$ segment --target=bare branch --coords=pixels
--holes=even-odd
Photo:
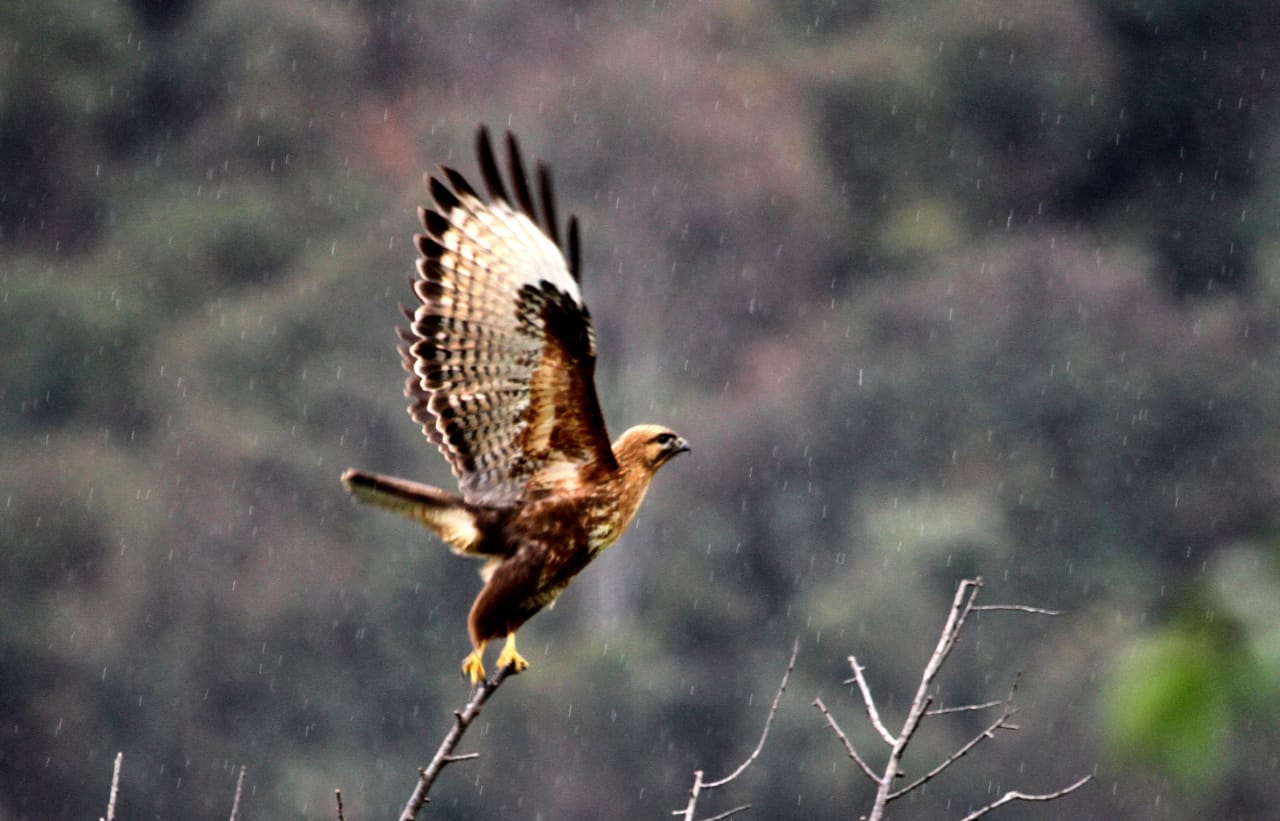
[[[958,586],[948,617],[935,650],[927,663],[917,695],[917,701],[933,682],[958,639],[965,622],[974,605],[974,601],[982,585],[982,579],[963,579]]]
[[[235,793],[229,821],[237,821],[239,816],[240,804],[242,796],[243,784],[247,766],[242,764],[239,769]]]
[[[1016,791],[1008,791],[999,799],[964,817],[961,821],[973,821],[999,807],[1014,801],[1049,801],[1058,799],[1075,791],[1091,780],[1092,775],[1086,775],[1072,785],[1052,793],[1042,794],[1029,794]]]
[[[504,666],[495,672],[492,678],[477,685],[469,701],[461,712],[454,712],[455,722],[427,767],[419,769],[419,779],[415,789],[400,816],[399,821],[414,821],[417,814],[428,800],[428,792],[444,767],[453,762],[476,758],[479,754],[470,754],[455,756],[452,753],[468,727],[479,714],[483,706],[508,676],[516,673],[514,663]]]
[[[943,708],[932,708],[926,711],[925,716],[935,716],[961,712],[978,711],[1001,705],[1005,702],[998,700],[983,703]]]
[[[335,789],[335,795],[337,806],[337,815],[338,821],[345,821],[344,814],[344,809],[341,790],[339,789]]]
[[[115,758],[112,778],[109,793],[109,799],[106,814],[102,821],[115,821],[115,814],[122,763],[123,752],[118,752]]]
[[[751,805],[747,804],[748,805],[742,805],[722,813],[703,819],[703,821],[721,821],[743,811],[750,809]]]
[[[1000,604],[996,605],[983,605],[971,607],[972,611],[1013,611],[1052,616],[1061,615],[1061,611],[1053,610],[1022,605],[1015,605]]]
[[[736,770],[720,780],[709,782],[703,781],[703,771],[699,770],[694,773],[694,783],[690,790],[689,802],[684,810],[673,811],[672,815],[683,816],[686,821],[694,821],[697,801],[702,791],[714,789],[729,784],[742,775],[761,753],[796,661],[798,655],[799,639],[793,641],[792,653],[785,671],[768,713],[761,736],[755,748]],[[748,808],[748,804],[714,818],[722,818]],[[704,821],[714,821],[712,818]]]
[[[878,788],[870,813],[863,817],[864,821],[882,821],[887,804],[924,786],[1000,730],[1017,730],[1018,726],[1010,721],[1016,710],[1013,703],[1021,673],[1017,673],[1005,700],[932,709],[933,697],[930,693],[943,666],[957,642],[968,617],[974,611],[1011,611],[1045,615],[1057,615],[1058,611],[1018,605],[976,605],[975,600],[982,587],[982,578],[964,579],[958,584],[951,607],[935,648],[924,669],[901,729],[896,736],[890,733],[880,718],[862,668],[854,656],[848,657],[855,676],[844,684],[857,683],[870,722],[891,749],[882,773],[877,775],[858,754],[820,698],[813,701],[858,767]],[[894,781],[902,776],[901,763],[904,752],[925,717],[989,709],[1003,704],[999,717],[931,770],[900,789],[893,790]],[[970,821],[996,808],[1017,800],[1047,801],[1067,795],[1089,781],[1087,777],[1072,786],[1054,793],[1035,795],[1012,791],[963,820]]]
[[[868,821],[880,821],[883,817],[886,806],[891,799],[891,788],[900,771],[901,760],[907,746],[916,732],[932,702],[929,690],[956,642],[973,604],[973,600],[981,586],[981,579],[964,579],[958,586],[946,621],[934,651],[927,663],[901,731],[891,743],[892,748],[879,782],[877,793]],[[896,798],[904,793],[899,791],[892,794]]]
[[[880,778],[871,769],[859,755],[826,707],[821,698],[816,698],[812,704],[821,711],[830,727],[840,740],[847,754],[859,767],[866,776],[875,784],[880,784]]]
[[[785,672],[766,719],[762,734],[756,747],[746,760],[731,774],[716,782],[710,782],[703,785],[707,789],[713,789],[736,780],[750,765],[760,755],[777,712],[779,704],[793,670],[798,653],[798,637],[793,643],[792,652]]]
[[[672,811],[672,815],[679,816],[684,816],[685,821],[693,821],[696,808],[696,803],[703,786],[703,770],[696,770],[694,774],[694,782],[690,789],[689,797],[689,801],[685,809]]]
[[[1016,729],[1015,725],[1008,724],[1008,720],[1016,711],[1012,702],[1021,673],[1015,679],[1008,696],[1004,703],[1004,709],[998,719],[979,733],[958,749],[947,756],[945,760],[927,773],[904,787],[888,795],[887,801],[892,801],[923,785],[941,773],[985,740],[992,738],[999,729]]]
[[[845,684],[856,683],[859,689],[868,716],[873,726],[882,738],[891,748],[895,744],[895,738],[889,732],[880,717],[868,684],[863,675],[863,669],[858,663],[855,656],[850,655],[848,659],[854,673],[854,678],[844,682]]]

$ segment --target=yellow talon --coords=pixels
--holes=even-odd
[[[497,667],[500,669],[505,667],[509,664],[514,666],[513,672],[518,673],[528,668],[529,664],[517,651],[515,637],[515,633],[510,633],[507,637],[504,647],[497,660]]]
[[[483,644],[466,656],[462,663],[461,670],[463,677],[469,677],[471,685],[477,684],[485,678],[485,672],[482,660],[482,654],[484,649]]]

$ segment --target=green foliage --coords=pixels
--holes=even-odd
[[[1273,560],[1269,575],[1248,579],[1240,577],[1241,565],[1257,566],[1261,557],[1253,550],[1236,550],[1224,556],[1214,576],[1225,584],[1190,599],[1177,619],[1156,633],[1138,639],[1119,655],[1105,692],[1104,722],[1113,754],[1129,762],[1154,766],[1190,794],[1202,794],[1234,768],[1242,767],[1253,727],[1272,725],[1280,695],[1277,634],[1273,622],[1264,621],[1266,605],[1255,594],[1271,595],[1277,580]]]
[[[1146,641],[1127,652],[1115,674],[1105,719],[1117,755],[1162,766],[1187,789],[1201,789],[1220,776],[1231,763],[1225,754],[1232,719],[1231,690],[1237,667],[1233,648],[1223,648],[1211,633],[1174,630]]]

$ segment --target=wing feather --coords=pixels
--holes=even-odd
[[[477,152],[481,167],[481,171],[488,194],[493,201],[513,202],[507,193],[500,170],[495,159],[487,128],[481,126],[477,134]]]
[[[537,212],[533,202],[518,145],[514,135],[507,133],[508,160],[518,203],[521,210],[528,215],[536,215]],[[548,234],[555,243],[554,223],[551,223],[551,230]],[[544,223],[544,231],[548,227]]]
[[[569,227],[569,266],[559,245],[549,173],[539,165],[538,187],[540,220],[515,140],[508,134],[507,147],[514,201],[496,162],[487,130],[481,129],[476,142],[488,200],[483,200],[458,172],[443,168],[444,181],[429,176],[427,186],[436,207],[418,210],[425,233],[414,238],[421,256],[413,289],[420,303],[410,315],[410,329],[400,331],[402,364],[410,374],[406,387],[410,413],[451,464],[465,499],[474,504],[509,505],[532,489],[553,484],[565,471],[591,461],[609,470],[616,467],[594,385],[595,338],[578,283],[578,239],[575,221]]]
[[[471,186],[464,176],[450,167],[442,167],[441,170],[445,175],[453,189],[459,194],[467,195],[475,199],[480,199],[479,195]]]
[[[542,211],[544,218],[544,227],[547,231],[549,236],[556,245],[560,247],[560,239],[558,233],[558,221],[553,190],[551,183],[549,169],[543,164],[538,164],[538,185]]]

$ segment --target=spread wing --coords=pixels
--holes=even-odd
[[[436,208],[419,210],[426,234],[415,237],[421,256],[413,286],[421,304],[410,313],[411,329],[400,331],[402,361],[410,375],[406,388],[411,414],[450,463],[468,503],[510,505],[528,488],[552,485],[570,469],[592,460],[607,470],[616,467],[594,385],[595,338],[579,286],[579,250],[576,220],[570,219],[567,236],[568,265],[560,242],[549,174],[544,165],[538,168],[538,205],[534,202],[514,136],[506,135],[513,196],[509,194],[485,128],[478,133],[478,154],[488,196],[482,199],[458,172],[443,167],[444,181],[430,176],[427,181]]]

